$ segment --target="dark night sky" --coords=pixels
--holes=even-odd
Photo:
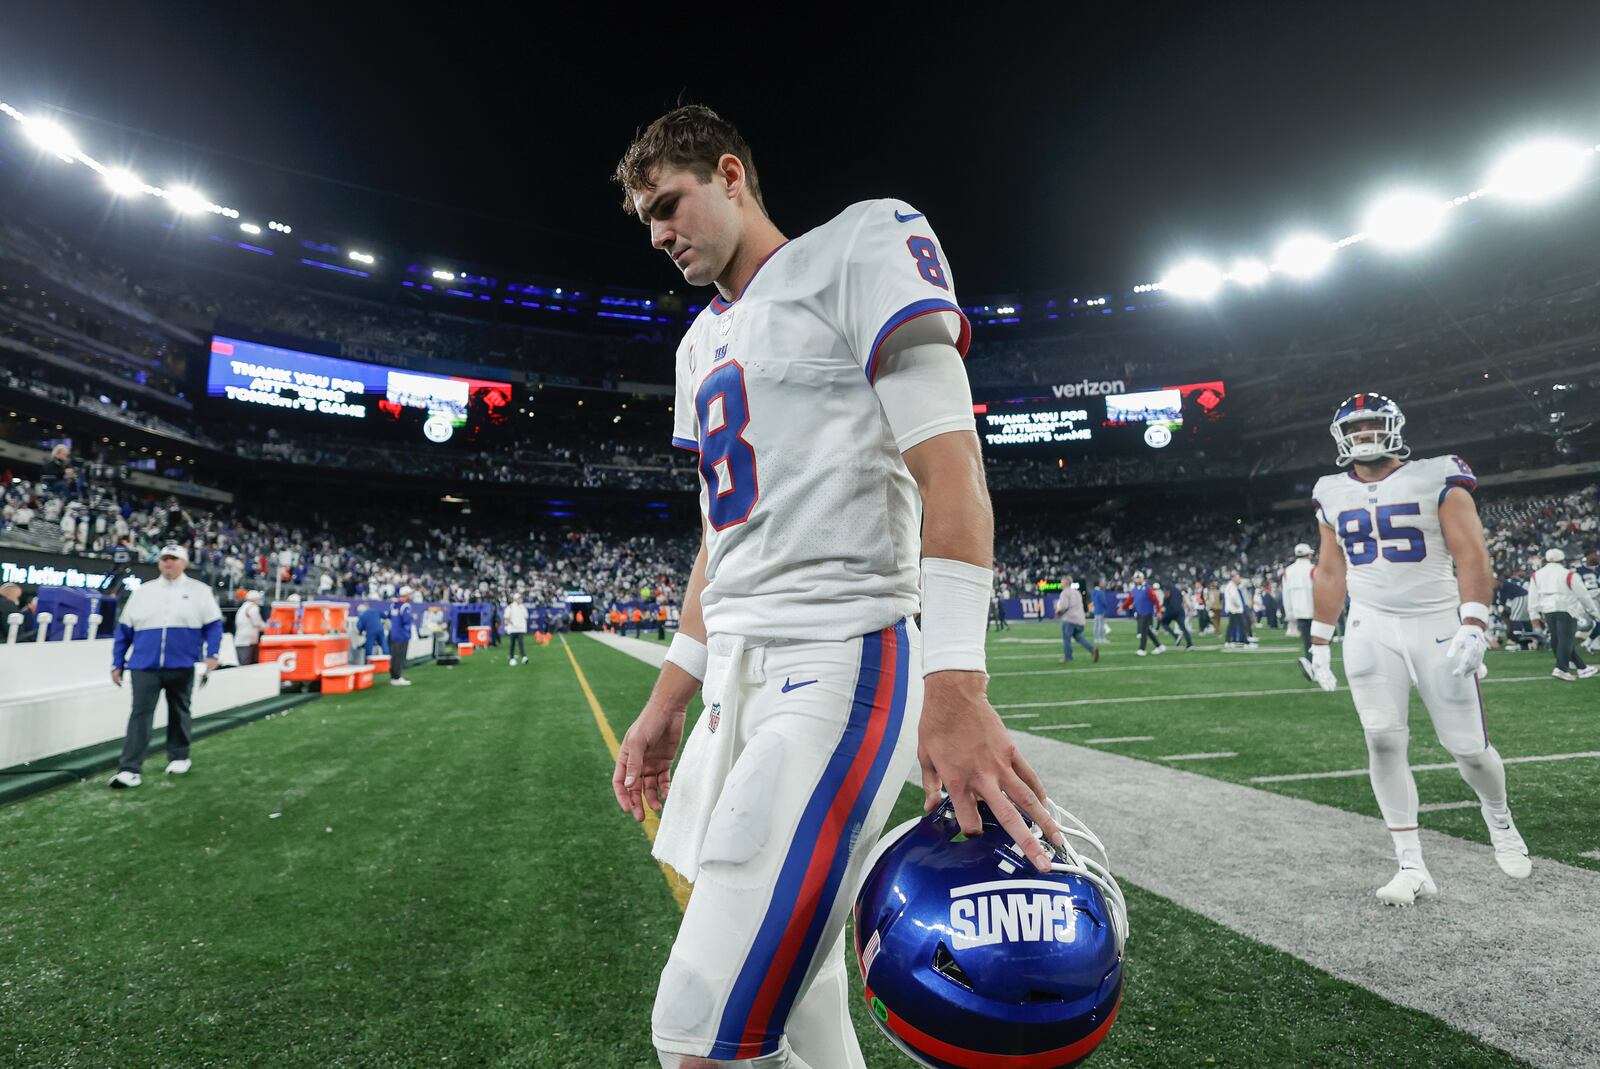
[[[1533,130],[1600,139],[1600,21],[1592,4],[1115,4],[1069,14],[1020,15],[1021,5],[997,5],[978,17],[930,4],[840,19],[789,6],[780,25],[747,8],[677,5],[580,17],[529,4],[513,15],[486,4],[330,12],[342,5],[167,5],[9,4],[0,16],[0,97],[26,110],[57,108],[90,153],[162,183],[184,174],[215,199],[258,215],[334,226],[341,234],[546,275],[651,288],[677,286],[678,275],[619,208],[608,174],[633,131],[680,97],[708,103],[739,124],[752,144],[774,220],[793,236],[861,197],[901,195],[931,214],[967,294],[1042,288],[1117,289],[1152,278],[1179,253],[1265,253],[1290,224],[1349,233],[1368,194],[1404,178],[1453,194],[1475,187],[1496,149]],[[302,177],[239,156],[360,186]]]

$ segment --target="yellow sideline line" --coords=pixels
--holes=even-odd
[[[593,691],[570,646],[563,636],[559,636],[581,688],[589,704],[603,739],[613,760],[617,758],[620,746],[618,739]],[[660,863],[660,867],[681,913],[686,909],[691,892],[691,886],[683,877],[665,863]],[[659,826],[659,818],[646,802],[644,806],[644,817],[643,826],[649,843],[653,846]]]

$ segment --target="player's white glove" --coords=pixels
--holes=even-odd
[[[1446,649],[1445,654],[1450,663],[1452,675],[1459,677],[1475,675],[1483,660],[1487,645],[1487,638],[1482,628],[1472,624],[1462,624]]]
[[[1337,680],[1331,669],[1331,646],[1314,644],[1311,648],[1311,660],[1313,671],[1313,680],[1323,691],[1332,692],[1336,690],[1338,685]]]

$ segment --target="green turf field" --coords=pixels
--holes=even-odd
[[[640,829],[611,800],[607,746],[560,641],[513,670],[495,650],[451,668],[417,668],[414,687],[331,697],[196,743],[194,773],[180,781],[161,776],[160,758],[147,763],[145,787],[112,793],[99,777],[0,808],[0,1066],[416,1066],[655,1067],[647,1027],[654,988],[679,911]],[[1123,1014],[1093,1064],[1108,1066],[1502,1066],[1522,1063],[1474,1039],[1126,884],[1134,922]],[[1289,646],[1259,654],[1188,653],[1136,660],[1125,627],[1098,665],[1061,666],[1053,627],[1028,624],[991,638],[992,699],[999,705],[1288,689],[1305,694],[1002,709],[1016,729],[1089,723],[1051,736],[1150,759],[1231,750],[1238,757],[1180,762],[1183,768],[1240,782],[1255,776],[1363,768],[1365,753],[1347,694],[1321,695],[1302,681]],[[1600,684],[1554,684],[1542,655],[1491,654],[1492,679],[1542,674],[1545,680],[1485,686],[1493,737],[1507,757],[1600,750]],[[1509,773],[1518,820],[1536,855],[1593,867],[1600,819],[1592,758],[1513,766]],[[647,693],[655,671],[627,656],[577,636],[570,646],[613,730],[620,736]],[[1254,784],[1364,813],[1374,810],[1365,777]],[[858,1028],[872,1067],[908,1064],[881,1039],[857,1000]],[[1471,797],[1454,772],[1418,774],[1424,803]],[[1473,809],[1424,813],[1426,826],[1479,838],[1479,816]],[[1413,723],[1413,761],[1445,761],[1419,708]],[[1151,742],[1095,743],[1089,740],[1147,735]]]

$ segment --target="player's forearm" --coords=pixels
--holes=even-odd
[[[1486,550],[1480,549],[1455,558],[1459,598],[1462,604],[1488,605],[1492,599],[1494,583],[1490,561]],[[1478,626],[1487,627],[1488,619],[1473,617]]]
[[[703,592],[707,584],[706,573],[706,547],[703,540],[691,570],[680,612],[679,632],[704,644],[707,637],[701,601]]]
[[[1319,568],[1313,583],[1313,614],[1315,622],[1331,626],[1336,624],[1343,610],[1346,591],[1344,575],[1335,568],[1323,566]]]
[[[665,660],[646,707],[661,708],[675,713],[686,709],[689,702],[700,689],[702,680],[672,660]],[[707,639],[701,599],[707,581],[705,576],[706,548],[703,541],[696,557],[685,592],[680,612],[679,633],[703,647]]]
[[[947,462],[928,466],[917,475],[923,506],[922,557],[960,561],[983,568],[993,568],[993,514],[979,453],[975,449],[970,456],[950,457]]]

